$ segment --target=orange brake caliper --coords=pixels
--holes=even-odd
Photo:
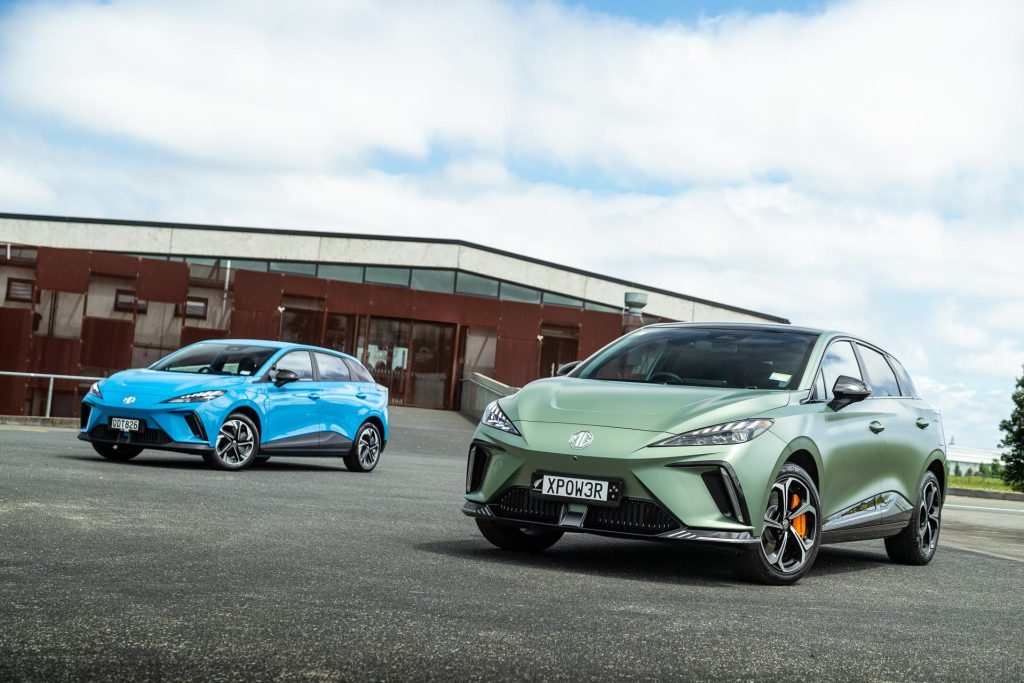
[[[802,538],[806,538],[806,528],[807,522],[806,517],[806,513],[804,513],[792,520],[792,525],[795,530]],[[800,498],[796,493],[792,494],[790,510],[796,510],[800,503]]]

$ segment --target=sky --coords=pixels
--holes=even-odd
[[[200,1],[0,1],[0,211],[457,238],[792,319],[794,323],[861,334],[901,358],[925,397],[943,411],[947,434],[964,446],[995,447],[1024,358],[1024,206],[1024,2],[991,0],[707,1],[574,1],[422,0]]]

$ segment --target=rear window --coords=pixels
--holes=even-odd
[[[686,328],[649,328],[626,336],[585,364],[577,376],[584,379],[729,388],[766,389],[792,389],[798,386],[809,355],[817,336],[811,333],[748,329]]]

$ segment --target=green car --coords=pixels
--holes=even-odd
[[[919,398],[904,366],[877,346],[846,334],[783,325],[678,323],[651,325],[625,335],[587,359],[560,368],[558,376],[537,381],[487,407],[469,449],[464,514],[474,517],[483,537],[501,548],[537,552],[552,546],[566,531],[660,541],[717,544],[737,551],[735,570],[746,579],[773,584],[793,584],[811,568],[822,543],[882,538],[891,560],[923,566],[936,552],[946,480],[944,437],[939,414]]]

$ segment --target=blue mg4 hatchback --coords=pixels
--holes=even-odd
[[[209,464],[219,469],[238,470],[275,455],[341,456],[349,470],[367,473],[376,467],[388,438],[388,393],[354,357],[326,349],[294,344],[249,340],[218,340],[201,342],[182,348],[145,369],[126,370],[94,384],[82,403],[80,439],[91,442],[98,454],[112,460],[129,460],[146,449],[173,451],[202,455]]]

